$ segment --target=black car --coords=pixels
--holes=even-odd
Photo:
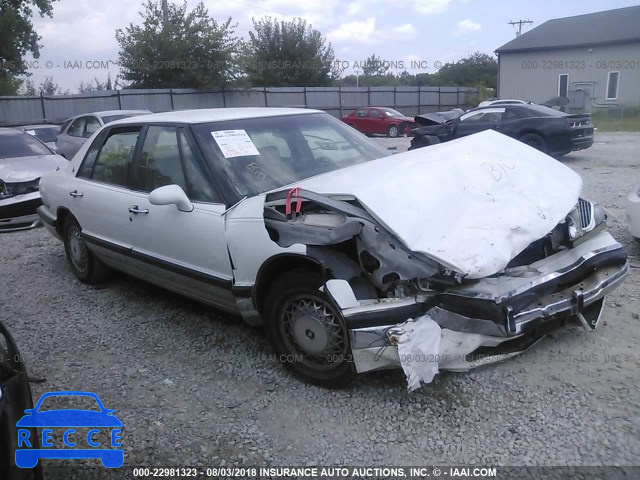
[[[521,141],[548,154],[558,156],[577,150],[589,148],[593,143],[593,135],[594,131],[589,114],[568,114],[545,106],[533,104],[513,104],[507,105],[481,107],[467,111],[457,110],[416,115],[415,120],[421,127],[414,129],[410,150],[447,141],[486,130],[492,129]]]
[[[43,478],[40,466],[30,469],[17,468],[15,462],[15,452],[18,440],[16,423],[24,414],[24,410],[33,408],[33,402],[26,369],[13,339],[4,325],[0,321],[0,479],[13,480],[38,480]],[[36,428],[30,428],[31,432],[30,438],[38,438]]]

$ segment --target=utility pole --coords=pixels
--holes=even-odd
[[[168,7],[167,0],[162,0],[163,21],[163,28],[166,30],[168,27]]]
[[[518,29],[516,33],[516,37],[519,37],[521,34],[522,25],[525,24],[533,24],[534,22],[528,19],[526,20],[510,21],[509,24],[514,26],[518,24]]]

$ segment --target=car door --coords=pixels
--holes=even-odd
[[[146,130],[140,153],[133,166],[134,187],[138,193],[129,206],[133,240],[133,255],[148,264],[150,281],[169,289],[231,311],[236,311],[235,299],[232,294],[232,269],[226,242],[224,214],[226,207],[212,185],[211,177],[186,126],[151,125]],[[186,193],[193,207],[191,211],[181,211],[175,204],[165,205],[154,205],[149,200],[149,193],[156,189],[168,185],[177,185]]]
[[[370,125],[369,129],[369,133],[383,134],[387,134],[387,118],[383,111],[376,109],[370,109],[369,112],[369,121],[368,119]]]
[[[503,107],[490,108],[469,112],[461,116],[456,126],[455,137],[457,138],[480,132],[489,129],[500,130],[502,117],[505,110],[504,106]]]
[[[129,188],[129,172],[134,153],[141,130],[141,126],[123,126],[103,130],[91,144],[78,170],[73,189],[69,193],[71,198],[68,204],[69,208],[80,224],[82,232],[91,248],[99,250],[99,254],[115,261],[122,261],[121,255],[126,254],[131,250],[132,240],[129,207],[137,200],[137,194]]]
[[[368,116],[369,110],[367,109],[358,109],[354,114],[354,118],[351,120],[354,122],[356,129],[362,133],[369,133],[369,129],[370,127],[369,122],[370,120]]]
[[[69,123],[66,129],[63,129],[56,141],[57,151],[66,158],[71,159],[77,150],[75,146],[78,140],[83,134],[85,123],[85,117],[78,117]]]

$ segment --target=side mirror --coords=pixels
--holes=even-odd
[[[184,191],[180,186],[174,184],[161,187],[153,190],[148,197],[150,203],[154,205],[175,205],[179,211],[187,212],[191,212],[194,208]]]

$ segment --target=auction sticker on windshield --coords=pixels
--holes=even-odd
[[[242,156],[246,156],[261,155],[244,129],[235,130],[215,131],[210,133],[213,137],[225,158],[230,158]]]

